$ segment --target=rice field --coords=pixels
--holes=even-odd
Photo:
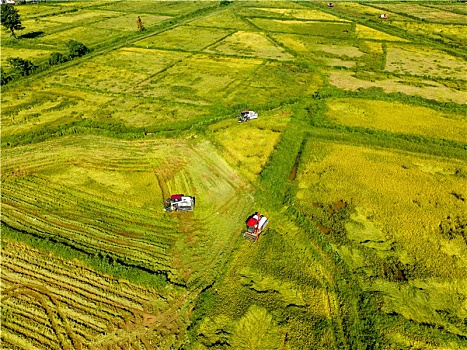
[[[374,4],[379,8],[386,9],[393,12],[405,14],[416,17],[422,20],[430,22],[460,23],[465,23],[465,16],[455,13],[441,10],[418,4]]]
[[[467,140],[467,120],[466,116],[455,114],[448,114],[440,112],[424,107],[406,105],[401,103],[369,100],[353,99],[331,99],[326,102],[328,110],[327,114],[333,121],[343,125],[365,127],[365,128],[385,130],[391,132],[412,134],[432,138],[438,138],[464,142]]]
[[[398,73],[415,75],[420,76],[429,76],[446,78],[467,77],[467,69],[464,61],[460,58],[449,55],[441,51],[428,49],[424,47],[419,47],[407,45],[401,45],[391,44],[387,46],[386,65],[385,70]]]
[[[455,44],[463,46],[467,44],[467,28],[463,25],[449,24],[445,24],[441,26],[438,24],[418,22],[416,23],[412,22],[408,22],[394,21],[391,25],[402,29],[408,32],[420,35],[427,36],[431,38],[438,39],[448,44]]]
[[[149,37],[135,43],[139,47],[166,49],[172,49],[192,51],[199,51],[222,39],[232,32],[228,30],[223,30],[208,28],[189,26],[185,26],[183,27],[179,27],[169,30],[157,35]],[[192,40],[195,36],[198,40]]]
[[[306,209],[306,203],[335,203],[340,200],[352,204],[357,210],[351,217],[351,221],[346,224],[348,241],[338,246],[343,258],[364,273],[365,289],[382,293],[382,309],[388,313],[394,312],[414,321],[440,325],[452,333],[464,335],[467,329],[458,320],[465,318],[462,300],[465,296],[465,265],[464,252],[467,248],[461,237],[443,238],[441,227],[446,220],[453,226],[452,218],[458,218],[462,222],[465,218],[465,203],[453,194],[461,193],[467,184],[464,177],[457,174],[465,172],[465,163],[418,156],[408,153],[369,149],[364,147],[340,145],[312,141],[306,146],[303,166],[297,175],[298,187],[297,198]],[[395,267],[400,270],[407,283],[400,287]],[[441,316],[441,309],[450,314],[457,314],[459,318],[449,320]],[[393,266],[384,265],[384,261],[395,261]]]
[[[373,79],[359,79],[351,72],[333,71],[329,71],[329,81],[332,85],[342,89],[354,91],[360,89],[366,89],[374,87],[382,88],[384,92],[389,93],[402,92],[408,95],[414,95],[429,99],[446,102],[454,102],[459,104],[463,104],[467,103],[466,93],[464,89],[452,89],[448,86],[432,80],[408,77],[398,78],[390,78],[374,75]]]
[[[1,156],[2,245],[1,272],[1,343],[11,349],[292,349],[467,349],[466,304],[466,192],[467,93],[463,23],[467,17],[459,5],[452,3],[336,3],[332,9],[327,3],[279,1],[148,1],[112,2],[96,0],[17,5],[26,28],[15,39],[2,27]],[[62,64],[44,65],[51,52],[67,53],[66,43],[72,39],[85,44],[92,52]],[[197,198],[193,212],[164,212],[164,200],[176,192]],[[257,211],[270,221],[255,243],[242,239],[246,220]],[[32,61],[41,68],[26,77],[4,64],[11,55]],[[240,124],[235,117],[244,109],[257,111],[260,118]],[[137,30],[137,16],[141,17],[146,30]],[[383,12],[391,16],[387,21],[377,18]]]
[[[174,316],[185,298],[181,291],[171,287],[164,289],[146,288],[98,273],[75,261],[66,261],[13,241],[2,241],[2,274],[1,279],[2,301],[2,328],[1,339],[3,348],[56,349],[72,348],[79,349],[91,349],[97,346],[104,349],[110,349],[124,344],[137,347],[143,346],[147,348],[151,343],[158,343],[163,347],[176,346],[181,343],[180,334],[172,336],[180,326],[178,319]]]

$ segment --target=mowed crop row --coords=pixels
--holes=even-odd
[[[79,143],[74,138],[66,137],[61,140],[43,143],[43,154],[48,157],[39,157],[35,165],[35,147],[25,146],[21,151],[17,148],[3,154],[8,160],[4,162],[2,197],[3,220],[8,226],[65,244],[92,254],[100,253],[122,262],[165,274],[181,283],[188,283],[194,288],[195,280],[201,278],[203,282],[210,281],[218,272],[223,260],[219,258],[237,236],[242,225],[242,218],[249,209],[249,200],[238,196],[247,186],[219,157],[208,143],[201,143],[192,147],[183,142],[173,141],[125,142],[97,137],[82,137]],[[197,196],[197,209],[194,214],[180,215],[163,213],[163,200],[176,192]],[[193,249],[187,254],[186,247]]]
[[[159,291],[142,287],[94,272],[78,262],[65,261],[30,248],[25,245],[3,240],[2,251],[1,289],[2,293],[2,327],[1,338],[3,347],[38,349],[87,349],[99,344],[104,349],[119,343],[114,341],[115,335],[120,335],[120,341],[128,338],[131,344],[149,348],[148,343],[156,340],[168,325],[164,319],[164,312],[170,310],[182,295],[174,290]]]

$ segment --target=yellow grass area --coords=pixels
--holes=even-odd
[[[385,130],[392,132],[413,134],[431,138],[447,139],[462,142],[467,142],[467,117],[460,115],[442,113],[425,107],[413,106],[408,105],[397,102],[389,102],[372,100],[352,99],[331,99],[327,101],[328,115],[332,120],[340,124]]]
[[[225,29],[211,28],[207,28],[191,26],[180,26],[175,28],[153,36],[144,39],[136,42],[135,45],[150,48],[168,48],[190,50],[201,50],[225,36],[231,31]]]
[[[71,67],[65,71],[62,71],[58,74],[46,78],[45,81],[50,84],[56,83],[74,88],[89,88],[106,92],[123,92],[135,86],[142,81],[147,78],[146,74],[137,72],[123,68],[117,68],[100,64],[98,58],[94,61],[87,61],[75,66]]]
[[[357,37],[357,38],[368,39],[380,40],[389,41],[399,41],[408,42],[408,40],[379,31],[369,27],[358,24],[357,24],[355,29],[355,33]]]
[[[58,47],[62,50],[66,52],[66,48],[64,44],[73,38],[79,38],[78,41],[89,47],[100,42],[110,40],[119,36],[122,35],[122,32],[109,29],[94,28],[85,24],[84,26],[72,27],[74,28],[68,30],[60,31],[54,33],[43,37],[39,37],[38,40],[40,43],[39,45],[43,44]]]
[[[356,90],[360,88],[381,87],[384,91],[389,93],[394,92],[400,92],[409,95],[415,95],[426,98],[441,101],[449,101],[463,104],[467,103],[467,96],[466,92],[453,89],[434,81],[428,80],[405,78],[406,79],[391,78],[382,80],[382,79],[375,77],[375,79],[371,81],[358,79],[359,78],[354,77],[352,72],[338,71],[329,71],[329,82],[333,85],[340,88],[348,90]]]
[[[249,75],[263,62],[256,59],[242,59],[210,56],[202,54],[198,54],[190,57],[184,60],[180,63],[166,70],[159,76],[152,80],[141,83],[135,91],[144,96],[160,97],[167,98],[181,102],[189,102],[201,105],[223,100],[230,92],[238,86],[243,83],[243,78]]]
[[[283,60],[292,60],[294,57],[290,54],[286,52],[283,48],[276,45],[272,42],[262,33],[238,31],[220,42],[213,45],[206,49],[207,52],[220,53],[230,55],[247,56],[259,58],[265,58]]]
[[[86,10],[81,10],[77,12],[68,13],[64,14],[59,14],[52,16],[47,17],[47,20],[53,22],[65,23],[67,24],[85,21],[101,20],[111,18],[117,17],[122,15],[122,13],[113,11]]]
[[[41,83],[29,85],[28,89],[20,88],[10,89],[2,94],[2,114],[1,119],[2,131],[2,135],[6,135],[17,134],[42,127],[47,124],[55,124],[68,123],[81,118],[92,118],[99,109],[111,100],[111,97],[82,91],[66,90],[48,87]]]
[[[250,181],[254,181],[263,168],[267,161],[275,146],[280,139],[281,133],[285,128],[290,119],[291,111],[284,110],[275,112],[259,113],[259,118],[245,123],[240,123],[234,118],[223,121],[211,127],[215,141],[219,146],[220,151],[225,159],[236,166],[241,174]]]
[[[416,34],[427,35],[431,37],[440,39],[446,42],[452,41],[463,45],[467,45],[467,28],[465,25],[447,24],[437,24],[421,22],[415,22],[395,21],[390,23],[392,25],[405,30],[405,31]]]
[[[183,52],[169,51],[143,48],[139,47],[126,47],[112,51],[104,55],[91,59],[92,63],[106,66],[110,66],[118,69],[127,70],[139,74],[150,76],[154,75],[168,66],[182,60],[189,55],[189,53]]]
[[[378,19],[381,14],[384,13],[388,14],[388,15],[391,20],[394,19],[409,21],[412,19],[400,15],[371,7],[366,5],[362,3],[350,2],[340,2],[338,3],[334,3],[335,6],[334,9],[339,12],[343,12],[358,16],[362,18]]]
[[[386,240],[396,242],[401,261],[405,264],[412,264],[416,263],[428,268],[434,276],[445,278],[466,278],[467,248],[462,239],[448,241],[453,247],[440,244],[444,239],[439,229],[440,222],[449,218],[466,218],[466,204],[453,194],[464,195],[467,187],[467,178],[456,174],[465,174],[467,170],[465,162],[454,160],[445,160],[433,157],[416,156],[408,153],[369,149],[365,147],[329,144],[311,141],[307,146],[302,168],[297,177],[299,185],[297,199],[305,206],[315,202],[329,204],[335,203],[340,200],[353,204],[364,217],[378,229],[382,230]]]
[[[168,16],[155,15],[151,14],[130,14],[132,15],[125,14],[127,15],[109,18],[92,24],[93,27],[100,28],[104,28],[116,30],[135,31],[138,29],[137,23],[138,15],[139,15],[145,28],[148,28],[156,24],[161,22],[166,19],[172,18]]]
[[[383,52],[382,43],[378,42],[369,41],[365,41],[364,45],[369,49],[374,52],[381,54],[383,54]]]
[[[395,3],[391,4],[378,4],[377,6],[396,12],[403,13],[423,19],[423,20],[439,22],[459,23],[461,24],[467,22],[467,16],[451,12],[440,10],[417,4],[412,4]]]
[[[27,49],[23,48],[20,49],[7,47],[1,47],[1,63],[3,68],[7,70],[9,65],[6,60],[9,58],[19,57],[26,60],[30,60],[32,62],[37,64],[37,62],[46,58],[50,56],[51,51],[47,50]]]
[[[216,27],[223,28],[240,29],[245,30],[245,28],[252,29],[255,28],[244,21],[234,13],[228,10],[223,10],[225,11],[216,12],[208,15],[208,16],[189,22],[190,25],[197,26]]]
[[[330,53],[339,56],[346,56],[352,58],[362,57],[364,54],[358,47],[344,44],[341,42],[332,42],[324,45],[321,40],[300,35],[286,34],[275,34],[274,38],[281,42],[286,46],[287,46],[301,54],[306,56],[315,57],[312,52],[319,52]],[[379,45],[381,49],[381,43],[365,42],[370,45]]]
[[[254,104],[261,104],[281,100],[288,97],[303,96],[310,95],[317,91],[322,82],[322,77],[315,72],[305,69],[304,70],[291,64],[270,62],[256,69],[252,75],[248,77],[248,81],[243,81],[243,83],[238,85],[234,91],[226,98],[226,103],[234,104],[240,101],[247,101]]]
[[[389,71],[404,74],[408,73],[414,75],[440,77],[444,78],[448,77],[465,79],[467,76],[467,67],[463,59],[450,55],[442,51],[421,47],[405,45],[388,44],[387,48],[386,65],[385,69]]]
[[[201,106],[193,106],[185,104],[171,103],[164,101],[159,101],[135,96],[133,97],[118,97],[101,106],[99,112],[91,117],[103,122],[110,123],[122,124],[139,127],[144,127],[168,125],[178,122],[209,116],[209,111]]]
[[[467,9],[463,3],[459,2],[460,3],[452,3],[446,4],[448,3],[440,4],[430,4],[430,7],[434,7],[438,8],[442,10],[457,12],[460,12],[466,15],[467,15]]]
[[[348,20],[343,19],[339,17],[332,15],[322,11],[311,9],[306,9],[292,8],[294,9],[286,8],[252,8],[252,10],[259,10],[269,12],[283,16],[295,18],[300,19],[319,20],[340,21],[348,22]]]

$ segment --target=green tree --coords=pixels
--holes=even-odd
[[[66,44],[69,50],[69,58],[72,59],[76,57],[80,57],[90,52],[90,49],[88,48],[83,44],[77,41],[73,40],[69,40]]]
[[[31,74],[37,67],[31,61],[22,59],[23,58],[16,57],[12,58],[8,58],[7,61],[13,68],[14,72],[23,76],[26,76]]]
[[[10,80],[10,76],[6,74],[4,69],[2,68],[4,67],[0,67],[0,85],[4,85],[8,83]]]
[[[9,4],[2,4],[0,8],[1,12],[1,23],[7,30],[11,31],[12,35],[16,38],[15,31],[25,29],[22,25],[18,11],[13,5]]]
[[[66,56],[61,53],[57,52],[53,52],[49,58],[48,61],[48,63],[50,66],[55,65],[66,62],[68,60]]]

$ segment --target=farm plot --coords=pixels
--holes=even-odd
[[[178,50],[199,51],[223,38],[232,32],[229,30],[223,30],[212,28],[208,28],[189,26],[181,26],[164,32],[160,34],[146,38],[135,43],[136,46],[151,48],[174,49]]]
[[[209,107],[196,106],[165,101],[153,100],[155,99],[135,96],[129,96],[127,97],[117,97],[100,106],[94,113],[86,118],[101,122],[113,124],[122,124],[130,126],[144,127],[149,135],[153,127],[158,127],[167,126],[167,128],[172,130],[177,128],[176,124],[190,120],[199,119],[211,114]]]
[[[16,48],[2,47],[1,52],[1,64],[4,69],[8,66],[7,59],[15,57],[21,57],[22,59],[29,60],[33,62],[37,62],[38,61],[43,60],[49,57],[52,52],[48,50],[32,49],[23,49],[19,50]]]
[[[437,77],[457,79],[460,77],[467,77],[467,67],[462,59],[450,55],[444,52],[424,47],[420,47],[408,45],[387,44],[386,66],[385,70],[395,73]]]
[[[154,78],[144,82],[134,89],[134,93],[149,97],[159,98],[165,100],[182,102],[200,105],[208,105],[216,102],[221,101],[229,95],[231,91],[244,82],[244,78],[250,75],[263,61],[256,59],[240,59],[220,57],[198,54],[187,58],[180,63],[173,66],[168,69]]]
[[[405,14],[427,21],[438,22],[453,23],[457,23],[461,24],[466,22],[466,16],[459,14],[451,12],[444,11],[421,5],[417,4],[374,4],[374,6],[391,11]]]
[[[355,34],[357,38],[368,39],[376,40],[389,41],[398,41],[406,42],[410,41],[396,36],[394,36],[372,28],[358,24],[357,23],[355,30]]]
[[[92,23],[97,21],[108,20],[106,19],[122,16],[122,14],[118,12],[112,11],[83,10],[82,10],[75,12],[62,14],[58,14],[53,16],[48,16],[45,20],[52,22],[57,22],[63,24],[68,24],[83,25]]]
[[[239,13],[245,16],[250,17],[276,17],[291,18],[309,20],[338,21],[348,22],[348,20],[342,19],[338,17],[319,10],[310,9],[290,8],[258,8],[250,7],[243,10],[240,10]]]
[[[183,142],[172,141],[122,142],[101,137],[77,136],[43,143],[39,146],[18,147],[2,152],[2,220],[11,227],[65,243],[91,254],[102,253],[116,259],[154,271],[165,271],[172,280],[193,285],[209,281],[217,272],[222,260],[219,256],[235,236],[235,228],[248,203],[241,194],[246,185],[219,157],[212,147],[206,143],[190,146]],[[174,193],[186,193],[197,197],[199,205],[193,215],[168,215],[163,212],[163,199]],[[190,247],[190,252],[186,251],[186,244]],[[217,216],[224,218],[220,223]]]
[[[282,60],[291,60],[295,57],[285,51],[285,49],[276,45],[272,42],[262,33],[239,31],[212,45],[203,51],[214,53],[219,53],[227,55],[245,56],[258,58]]]
[[[285,108],[280,111],[262,113],[259,119],[252,122],[239,124],[233,119],[223,121],[213,125],[209,129],[213,134],[214,139],[219,148],[224,159],[235,165],[235,166],[244,177],[253,182],[257,179],[258,174],[260,173],[280,138],[281,133],[286,127],[290,119],[291,111]]]
[[[266,31],[273,32],[279,32],[297,34],[317,35],[327,37],[348,37],[351,30],[351,24],[349,23],[309,21],[287,20],[256,18],[250,18],[249,21]]]
[[[357,65],[357,61],[362,66],[366,62],[370,62],[375,63],[381,60],[382,51],[380,46],[379,50],[374,49],[374,45],[366,43],[362,41],[355,41],[351,42],[329,39],[325,42],[317,37],[313,36],[286,34],[275,34],[273,37],[287,47],[291,49],[309,61],[317,64],[321,64],[331,66],[344,66],[349,68]]]
[[[325,279],[318,262],[310,257],[310,248],[299,234],[299,228],[293,226],[283,227],[279,226],[282,235],[272,229],[261,238],[266,243],[253,246],[244,243],[236,253],[222,284],[216,287],[216,293],[210,293],[210,298],[215,308],[211,308],[209,314],[202,323],[195,326],[197,341],[194,348],[207,349],[220,342],[227,342],[239,349],[279,349],[286,346],[291,349],[328,349],[335,348],[339,332],[331,328],[332,319],[337,322],[339,315],[334,313],[335,299],[324,290]]]
[[[242,103],[257,104],[269,103],[282,100],[286,98],[292,98],[299,95],[306,96],[313,94],[318,88],[322,82],[322,78],[315,72],[309,69],[289,63],[284,63],[268,62],[260,67],[256,70],[240,84],[239,83],[226,99],[226,103],[238,103],[240,100]]]
[[[460,3],[456,4],[452,3],[448,4],[431,4],[428,6],[432,7],[446,11],[450,11],[460,13],[467,15],[467,9],[464,4]]]
[[[467,248],[463,229],[466,219],[467,208],[464,199],[467,186],[465,162],[456,160],[448,161],[432,157],[423,157],[401,152],[395,153],[358,147],[310,141],[302,155],[303,162],[297,175],[298,187],[297,200],[303,208],[313,214],[316,208],[308,203],[331,208],[333,204],[340,201],[352,204],[356,210],[346,228],[346,241],[331,230],[328,234],[331,240],[337,240],[340,253],[353,268],[364,273],[363,284],[367,290],[377,291],[383,295],[382,311],[401,315],[407,320],[435,325],[461,337],[455,340],[460,347],[465,346],[465,336],[467,329],[462,321],[466,317],[463,302],[466,294],[464,288],[467,278],[465,267]],[[448,319],[444,314],[457,316]]]
[[[426,36],[433,39],[439,39],[448,44],[454,44],[463,46],[467,45],[467,28],[465,25],[445,24],[422,23],[418,22],[407,22],[393,21],[391,25],[405,30],[410,33]]]
[[[183,291],[169,286],[162,289],[146,288],[96,272],[75,260],[66,261],[47,253],[41,252],[23,244],[2,239],[1,301],[2,311],[2,326],[1,339],[3,348],[54,349],[90,349],[95,348],[110,349],[123,344],[148,348],[149,344],[159,344],[167,347],[182,343],[179,337],[185,328],[180,319],[173,316],[184,301]]]
[[[118,93],[122,93],[137,86],[140,83],[162,71],[168,66],[185,58],[188,54],[179,52],[170,52],[158,50],[151,50],[139,48],[122,48],[122,49],[91,59],[62,71],[58,74],[46,78],[44,82],[51,85],[56,84],[74,89],[80,88],[96,90],[105,93],[111,92]]]
[[[134,13],[138,15],[142,13],[166,15],[171,16],[177,16],[207,7],[212,6],[212,2],[208,1],[159,1],[155,2],[137,1],[132,1],[128,3],[113,2],[109,4],[103,4],[97,8],[104,10],[118,11],[126,13]]]
[[[2,129],[2,136],[17,134],[38,129],[45,126],[54,126],[68,123],[85,118],[94,118],[99,109],[111,100],[109,96],[70,89],[56,88],[51,87],[42,83],[32,83],[26,90],[21,87],[11,89],[1,95],[2,109],[1,121]]]
[[[96,28],[87,25],[85,26],[79,26],[69,29],[55,32],[49,35],[41,36],[35,39],[37,45],[46,45],[55,50],[66,51],[66,47],[65,45],[71,38],[79,38],[78,41],[89,47],[123,36],[126,32],[117,30]]]
[[[228,29],[247,29],[251,30],[255,28],[250,24],[240,18],[235,11],[227,10],[222,11],[217,11],[199,19],[196,19],[187,23],[190,25],[202,27],[214,27]]]
[[[329,82],[333,85],[340,88],[354,91],[360,88],[368,89],[374,87],[381,87],[386,93],[399,92],[409,95],[414,95],[439,101],[447,101],[462,104],[467,103],[467,99],[465,90],[454,89],[434,81],[425,79],[408,77],[400,78],[388,78],[370,74],[368,78],[364,80],[356,77],[353,72],[337,71],[332,71],[328,72],[329,76]]]
[[[117,30],[134,31],[138,28],[137,25],[137,20],[138,16],[135,14],[129,14],[127,15],[122,15],[93,23],[91,26],[96,28],[100,28]],[[172,17],[166,16],[156,15],[150,14],[141,14],[139,15],[146,29]]]
[[[360,18],[369,19],[376,19],[380,16],[383,11],[361,3],[347,2],[341,2],[337,4],[336,3],[334,9],[337,13],[341,12],[357,16]],[[385,11],[388,15],[391,20],[408,21],[414,21],[411,18],[393,13]]]
[[[366,128],[385,130],[391,132],[412,134],[432,138],[436,138],[445,139],[463,142],[467,141],[467,117],[460,115],[443,113],[424,107],[406,105],[401,103],[358,99],[328,99],[327,104],[328,111],[327,115],[334,121],[344,125],[365,127]]]

